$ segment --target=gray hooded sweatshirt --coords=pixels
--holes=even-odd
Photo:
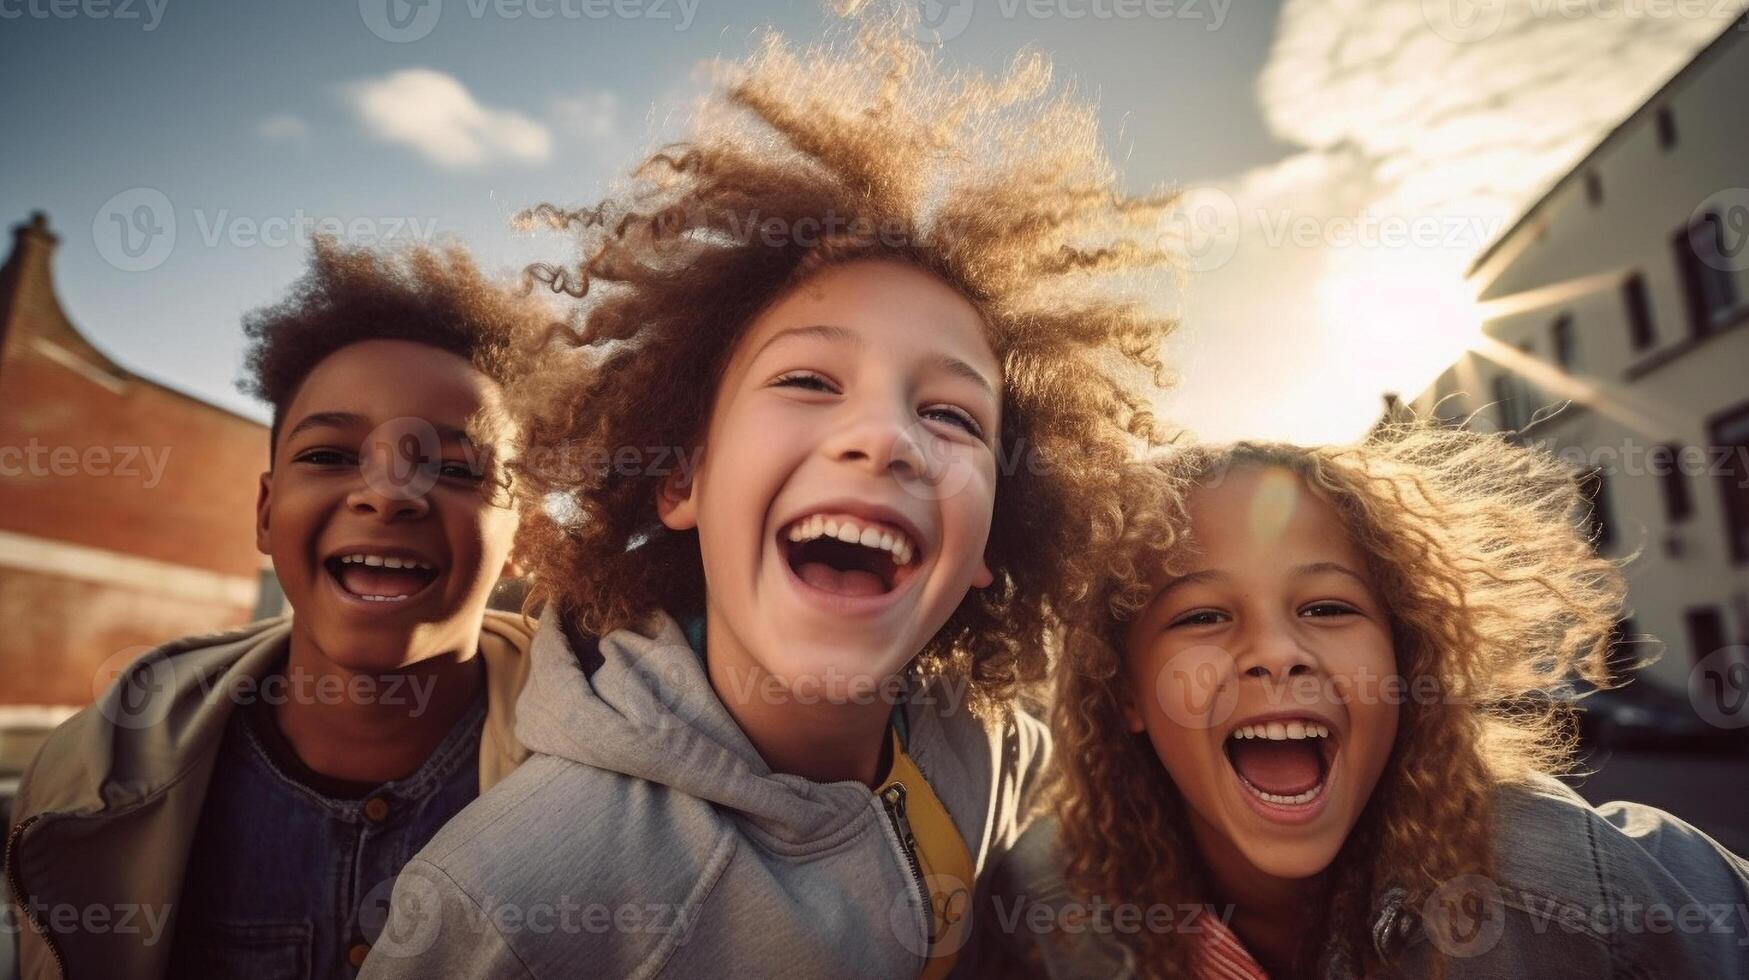
[[[711,689],[701,660],[672,616],[657,615],[642,631],[616,630],[595,643],[573,642],[550,611],[535,634],[529,680],[517,707],[517,736],[534,754],[519,769],[456,816],[402,871],[361,977],[367,980],[444,977],[916,977],[925,964],[930,923],[924,889],[891,811],[867,786],[853,781],[824,784],[770,770]],[[1013,710],[999,724],[983,724],[941,684],[909,690],[896,717],[909,754],[944,805],[973,857],[977,881],[955,975],[987,975],[1009,948],[998,933],[988,882],[1020,833],[1049,754],[1049,734],[1035,718]]]

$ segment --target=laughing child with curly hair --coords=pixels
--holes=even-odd
[[[1111,550],[1112,574],[1094,595],[1096,613],[1069,630],[1053,725],[1064,769],[1057,828],[1040,820],[1021,844],[1034,898],[1094,909],[1093,926],[1040,944],[1053,976],[1304,977],[1398,976],[1709,977],[1740,973],[1746,961],[1749,865],[1679,819],[1634,803],[1594,808],[1553,778],[1570,750],[1559,701],[1542,694],[1579,676],[1600,683],[1625,590],[1617,567],[1592,549],[1576,480],[1552,456],[1491,436],[1408,425],[1354,447],[1311,449],[1265,443],[1182,450],[1133,467],[1126,478],[1123,542]],[[1049,866],[1051,833],[1058,834],[1069,891]],[[1708,923],[1702,930],[1658,927],[1659,916]]]
[[[455,821],[413,861],[395,889],[392,921],[364,976],[820,976],[915,977],[994,969],[983,907],[989,875],[1023,828],[1049,743],[1044,727],[1016,706],[1017,693],[1042,677],[1057,605],[1090,589],[1100,560],[1085,548],[1092,527],[1115,525],[1117,461],[1156,438],[1147,399],[1170,320],[1144,301],[1150,272],[1170,267],[1159,233],[1170,197],[1127,198],[1100,148],[1092,108],[1055,89],[1043,59],[1023,56],[1002,78],[947,73],[892,19],[869,15],[849,46],[797,50],[774,38],[747,64],[728,67],[693,139],[649,157],[618,196],[589,209],[538,208],[528,217],[578,234],[583,256],[575,267],[536,267],[537,278],[584,300],[577,322],[531,342],[514,363],[510,398],[524,435],[514,466],[528,501],[518,550],[545,607],[518,733],[535,754],[525,767]]]

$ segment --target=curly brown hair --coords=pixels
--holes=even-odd
[[[273,406],[270,448],[277,446],[282,415],[313,368],[342,347],[372,339],[411,341],[449,351],[485,367],[498,363],[515,336],[538,328],[546,319],[541,305],[510,285],[490,281],[459,244],[438,248],[415,246],[398,251],[349,246],[330,236],[316,237],[307,269],[283,300],[245,315],[244,330],[249,340],[239,389]]]
[[[641,622],[653,610],[702,611],[704,584],[697,534],[664,528],[655,509],[660,467],[606,465],[632,455],[694,447],[705,430],[720,376],[739,338],[761,311],[824,268],[865,258],[911,263],[953,286],[980,311],[1003,375],[1000,473],[986,559],[996,583],[970,594],[913,663],[918,672],[966,677],[973,707],[987,708],[1043,674],[1053,598],[1086,595],[1100,560],[1079,547],[1100,510],[1114,511],[1118,465],[1141,445],[1158,445],[1148,389],[1167,383],[1159,351],[1173,322],[1151,300],[1174,265],[1160,232],[1172,195],[1126,196],[1099,144],[1094,110],[1053,86],[1048,61],[1025,54],[1000,78],[947,72],[906,33],[909,9],[871,11],[849,3],[840,10],[855,20],[853,44],[826,42],[799,52],[774,35],[745,64],[724,65],[692,139],[648,156],[619,194],[591,208],[533,208],[523,218],[576,233],[582,257],[574,266],[532,266],[531,277],[584,300],[572,324],[536,339],[512,358],[510,398],[525,432],[517,474],[531,501],[517,547],[535,582],[534,600],[555,599],[582,631],[596,634]]]
[[[1575,475],[1546,453],[1512,444],[1503,437],[1409,423],[1382,429],[1359,446],[1311,448],[1253,443],[1180,449],[1133,465],[1124,477],[1124,524],[1108,555],[1112,573],[1067,632],[1053,719],[1060,766],[1057,805],[1067,877],[1077,889],[1119,903],[1208,902],[1207,876],[1189,832],[1184,801],[1145,736],[1128,732],[1124,715],[1124,630],[1151,600],[1163,575],[1176,574],[1195,545],[1184,502],[1195,488],[1213,484],[1231,467],[1285,467],[1334,507],[1367,560],[1371,578],[1390,617],[1398,671],[1406,681],[1436,678],[1437,697],[1406,697],[1390,759],[1359,821],[1330,867],[1323,929],[1308,931],[1319,948],[1302,949],[1299,966],[1335,949],[1367,975],[1379,965],[1366,919],[1385,888],[1401,887],[1414,909],[1445,880],[1492,871],[1492,796],[1500,784],[1560,769],[1571,756],[1567,709],[1541,693],[1578,677],[1606,684],[1606,658],[1626,589],[1617,564],[1598,555],[1585,533],[1585,506]],[[1126,937],[1144,977],[1192,976],[1197,949],[1174,933],[1145,931]]]

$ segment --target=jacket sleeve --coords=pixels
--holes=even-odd
[[[360,980],[425,980],[432,977],[460,977],[499,980],[532,980],[534,975],[508,945],[489,913],[439,867],[417,856],[405,866],[395,883],[387,916],[360,973]]]
[[[1607,921],[1624,934],[1624,945],[1640,968],[1667,976],[1730,976],[1749,966],[1749,863],[1688,823],[1660,810],[1639,804],[1617,802],[1598,807],[1597,819],[1611,828],[1601,832],[1597,856],[1610,916]]]

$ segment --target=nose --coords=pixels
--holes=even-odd
[[[1261,679],[1267,682],[1281,683],[1292,679],[1313,675],[1317,668],[1316,658],[1301,642],[1293,626],[1272,618],[1263,622],[1254,621],[1251,628],[1243,632],[1239,638],[1240,648],[1235,651],[1234,668],[1240,677]]]
[[[914,417],[902,403],[866,405],[845,420],[845,425],[834,434],[825,447],[828,455],[836,461],[861,465],[876,474],[892,474],[903,479],[914,479],[926,476],[927,458],[918,441],[920,433]]]
[[[386,440],[364,449],[360,464],[358,484],[347,493],[346,506],[354,514],[389,521],[418,519],[430,512],[427,494],[434,477],[425,460],[416,452],[409,456],[393,443]]]

